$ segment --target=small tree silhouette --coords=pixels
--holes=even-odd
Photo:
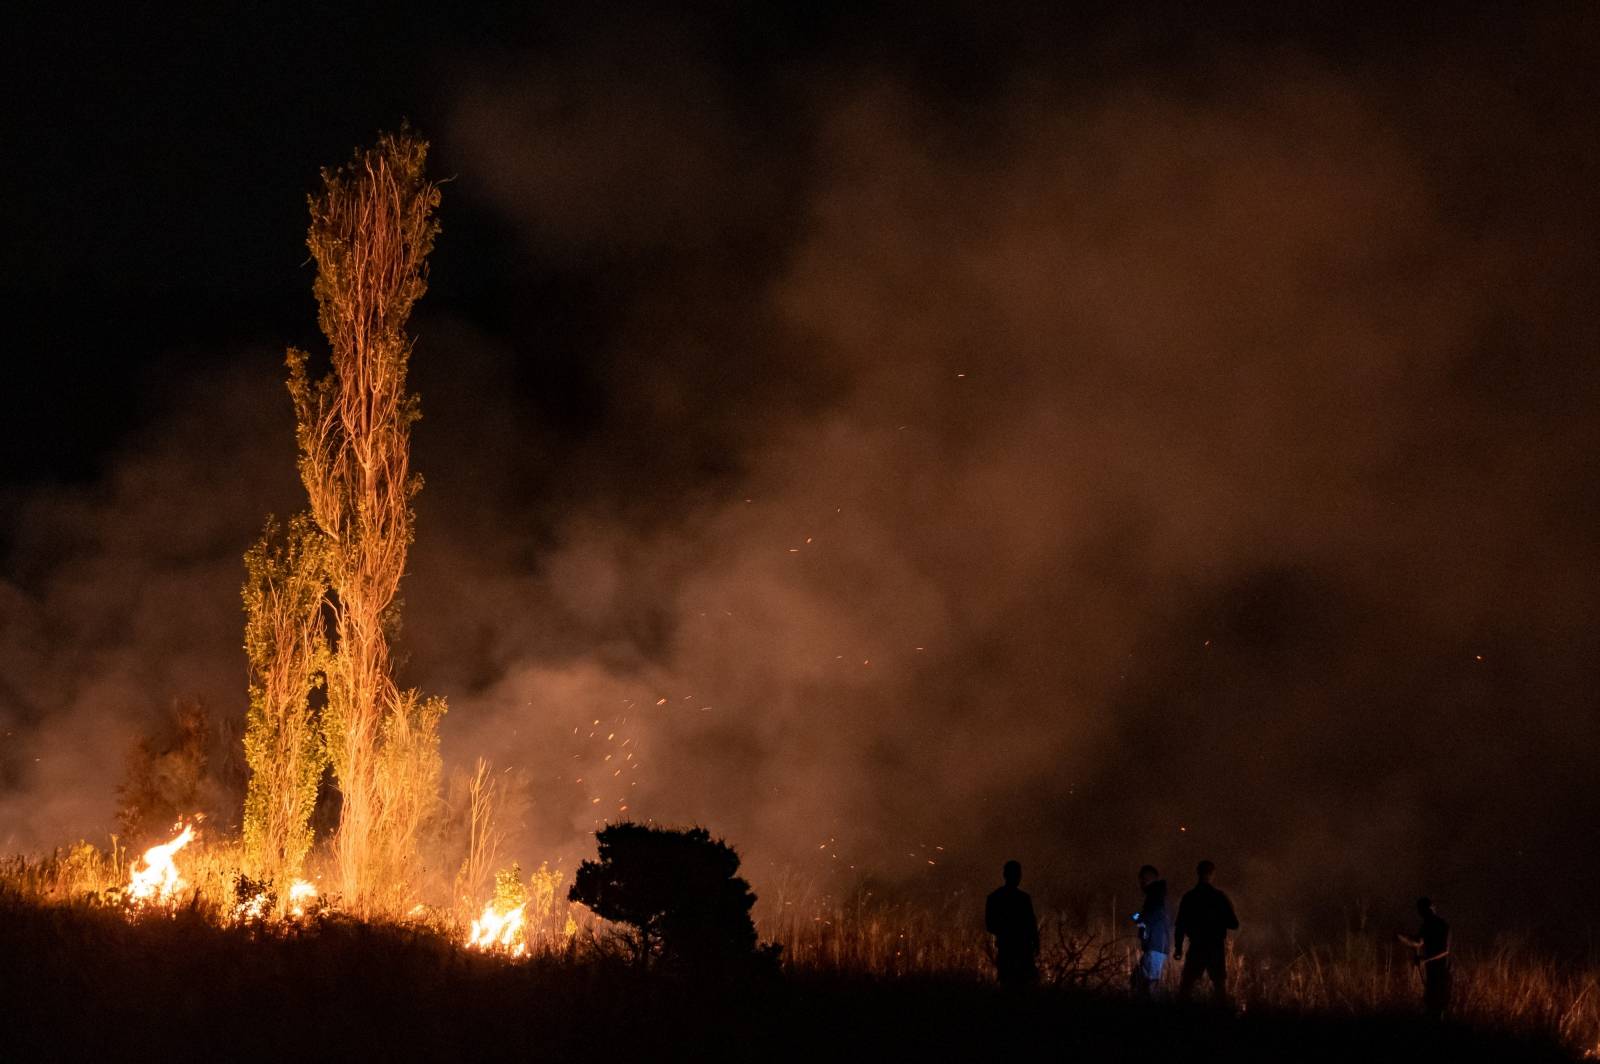
[[[598,859],[580,864],[568,900],[582,903],[603,918],[625,925],[631,948],[641,963],[657,956],[667,963],[700,969],[776,959],[778,946],[759,946],[750,911],[756,899],[747,882],[736,875],[740,861],[734,849],[701,828],[671,830],[622,821],[597,831]]]
[[[118,800],[117,819],[124,838],[138,847],[169,838],[175,821],[198,813],[216,818],[228,803],[215,771],[216,760],[213,755],[218,733],[206,704],[196,697],[174,699],[168,712],[158,719],[150,732],[139,737],[127,754],[124,779],[117,789]]]

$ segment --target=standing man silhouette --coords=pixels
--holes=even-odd
[[[1231,903],[1226,894],[1210,884],[1216,868],[1210,860],[1202,860],[1197,867],[1197,885],[1184,895],[1180,903],[1175,930],[1174,960],[1184,960],[1185,937],[1189,940],[1191,948],[1180,978],[1179,1001],[1188,1001],[1195,983],[1203,973],[1211,978],[1217,1002],[1227,1002],[1226,946],[1227,933],[1240,927]]]
[[[1416,952],[1412,963],[1421,969],[1424,986],[1424,1007],[1428,1017],[1442,1019],[1449,1005],[1452,981],[1450,963],[1450,927],[1437,913],[1430,898],[1422,897],[1417,900],[1417,911],[1423,922],[1416,937],[1402,935],[1396,936]]]
[[[1171,949],[1172,931],[1167,909],[1167,884],[1154,866],[1146,865],[1139,870],[1138,879],[1143,895],[1140,911],[1132,916],[1140,934],[1140,955],[1131,977],[1131,984],[1135,998],[1147,1001],[1155,1000],[1165,960]]]
[[[1003,867],[1004,884],[988,895],[985,909],[986,929],[995,937],[997,974],[1001,984],[1008,986],[1023,986],[1035,982],[1038,977],[1036,962],[1039,946],[1038,927],[1030,896],[1020,889],[1021,867],[1019,862],[1011,859]]]

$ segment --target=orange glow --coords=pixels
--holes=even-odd
[[[468,948],[498,953],[514,958],[526,956],[527,946],[524,936],[524,906],[520,906],[503,913],[499,912],[492,901],[486,905],[480,918],[473,921],[466,944]]]
[[[187,881],[182,878],[174,860],[175,855],[196,837],[193,824],[180,822],[181,832],[169,842],[152,847],[145,852],[141,860],[132,868],[130,881],[124,895],[135,905],[157,905],[170,906],[176,903],[178,895],[188,887]]]

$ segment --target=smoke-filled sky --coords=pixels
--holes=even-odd
[[[443,745],[452,768],[487,756],[521,797],[509,846],[524,862],[581,856],[598,821],[620,815],[705,824],[740,847],[758,893],[782,874],[824,883],[853,872],[945,890],[983,887],[1012,856],[1042,892],[1119,890],[1145,860],[1174,873],[1207,856],[1260,920],[1331,902],[1392,912],[1428,891],[1481,925],[1515,902],[1519,924],[1568,926],[1599,875],[1600,380],[1597,373],[1597,18],[1582,5],[1419,5],[1398,13],[1316,2],[1250,10],[1159,4],[1032,8],[707,5],[688,16],[632,4],[586,15],[388,6],[306,19],[220,9],[190,22],[50,17],[7,37],[4,282],[9,326],[0,535],[0,849],[35,850],[110,830],[124,751],[179,696],[242,716],[241,558],[266,516],[301,506],[281,351],[317,342],[303,204],[319,169],[407,117],[432,139],[445,194],[432,289],[414,318],[420,495],[401,639],[405,682],[449,698]]]

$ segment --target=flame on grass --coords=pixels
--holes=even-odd
[[[496,908],[495,903],[491,902],[485,906],[479,919],[473,921],[466,944],[467,948],[502,954],[512,958],[519,958],[526,955],[528,947],[525,938],[524,904],[503,912]]]
[[[275,908],[276,894],[263,888],[240,901],[229,914],[229,922],[259,922],[272,917]],[[302,919],[319,908],[319,896],[316,887],[308,881],[297,878],[288,889],[284,916],[290,919]]]
[[[169,842],[149,848],[132,868],[130,881],[125,891],[125,897],[136,906],[158,905],[171,907],[189,884],[181,875],[174,860],[176,854],[196,838],[194,824],[180,822],[181,832]]]
[[[297,879],[292,884],[288,893],[288,902],[290,915],[297,918],[305,916],[308,909],[313,907],[317,904],[318,894],[316,887],[308,881]]]
[[[273,900],[271,894],[266,891],[260,891],[236,905],[230,916],[232,922],[257,922],[266,919]]]

